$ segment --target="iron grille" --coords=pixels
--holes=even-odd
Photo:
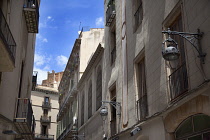
[[[175,70],[169,77],[169,84],[170,88],[171,98],[173,100],[184,93],[188,90],[188,79],[187,72],[186,63],[183,63],[180,67]]]
[[[106,13],[106,26],[110,26],[115,17],[116,13],[115,8],[115,0],[110,0],[110,1],[107,7],[108,7]]]
[[[144,95],[138,100],[137,101],[137,110],[138,118],[139,120],[143,120],[147,117],[145,116],[148,116],[148,106],[147,99],[147,95],[146,94]]]
[[[32,107],[29,99],[25,98],[19,98],[17,102],[17,109],[15,121],[18,122],[22,122],[22,120],[24,124],[25,122],[27,123],[29,127],[31,132],[34,133],[35,127],[35,119],[34,119]]]

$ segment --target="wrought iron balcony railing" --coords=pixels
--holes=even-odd
[[[5,17],[1,9],[0,10],[0,45],[2,44],[4,46],[8,53],[9,54],[14,66],[13,67],[15,66],[15,61],[16,47],[16,43],[10,30],[9,25],[8,25]]]
[[[148,116],[148,106],[147,99],[147,95],[146,94],[143,96],[138,100],[137,101],[137,110],[138,118],[139,120],[143,120],[147,117],[145,116]]]
[[[186,92],[187,90],[188,92],[188,79],[187,72],[186,63],[184,62],[181,66],[174,71],[169,77],[169,84],[171,96],[171,100],[174,100],[175,99]]]
[[[42,134],[35,134],[35,139],[46,140],[54,140],[54,135],[50,135]]]
[[[45,116],[41,116],[40,121],[42,123],[51,123],[51,116],[47,116],[43,115]]]
[[[50,109],[51,108],[51,104],[52,103],[48,102],[43,101],[42,104],[42,108],[45,108]]]
[[[14,123],[16,127],[19,131],[24,139],[29,140],[33,140],[34,138],[35,123],[35,119],[34,119],[32,107],[29,99],[25,98],[19,98],[17,101],[17,105],[16,114],[14,119]]]
[[[111,130],[111,136],[115,136],[113,135],[117,134],[117,133],[116,129],[117,131],[116,126],[116,119],[112,120],[111,120],[110,126]]]
[[[115,0],[110,0],[107,7],[108,7],[106,13],[106,26],[110,26],[115,17],[116,13],[115,6]]]
[[[24,4],[23,8],[24,6],[24,13],[26,21],[27,27],[29,33],[38,33],[39,16],[39,5],[38,0],[25,0]]]

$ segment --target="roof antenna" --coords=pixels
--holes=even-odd
[[[80,32],[81,23],[80,21],[79,30]]]

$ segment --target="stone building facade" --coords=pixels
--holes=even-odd
[[[40,0],[36,0],[32,1],[28,0],[1,0],[0,3],[0,140],[10,140],[19,139],[32,140],[34,137],[34,126],[35,126],[32,107],[31,106],[30,99],[32,84],[32,76],[34,56],[36,33],[38,33],[39,15],[39,10]]]
[[[151,1],[145,0],[104,0],[105,19],[104,46],[103,53],[95,58],[92,57],[85,70],[79,82],[69,94],[65,101],[61,98],[60,103],[65,102],[68,106],[72,100],[77,104],[76,109],[73,114],[77,116],[76,121],[64,128],[58,140],[75,138],[96,140],[100,139],[121,140],[210,140],[210,99],[209,101],[210,91],[209,85],[210,79],[210,71],[209,40],[210,32],[208,27],[210,23],[210,2],[207,0],[191,1],[183,0]],[[169,59],[165,54],[164,50],[169,50],[171,46],[175,46],[172,51],[179,49],[179,59],[172,61],[167,61],[162,57]],[[98,65],[102,67],[101,90],[97,89],[97,70]],[[67,107],[63,106],[58,116],[59,120],[64,113],[67,122],[72,113],[65,113]],[[169,27],[171,31],[179,31],[177,32],[169,32],[177,35],[171,35],[171,40],[167,32]],[[68,79],[62,78],[63,84],[70,85]],[[97,102],[103,101],[98,111]],[[61,85],[60,90],[68,89],[69,88]],[[96,98],[101,93],[103,98]],[[100,112],[103,117],[99,119]],[[66,125],[65,120],[61,125]],[[187,33],[186,37],[183,32]]]
[[[58,89],[59,85],[63,75],[63,72],[58,72],[56,73],[53,69],[51,73],[49,72],[48,71],[47,79],[42,81],[42,86],[52,87],[53,88]]]
[[[108,115],[104,125],[106,138],[111,139],[130,140],[128,139],[147,140],[205,140],[210,139],[210,135],[209,131],[210,127],[209,120],[210,120],[209,81],[210,76],[209,63],[210,55],[209,42],[210,6],[209,0],[198,1],[176,0],[158,1],[136,0],[104,0],[106,22],[105,33],[105,43],[103,63],[103,91],[103,100],[112,101],[114,92],[115,97],[115,101],[120,103],[121,108],[115,111],[120,111],[121,115],[113,115],[112,109],[108,105]],[[173,31],[197,33],[197,29],[204,33],[200,41],[203,52],[207,54],[204,59],[205,64],[198,56],[199,54],[189,41],[178,35],[170,35],[178,43],[178,47],[181,54],[178,60],[171,62],[164,60],[162,56],[162,42],[169,37],[161,32],[169,28]],[[112,64],[112,50],[116,50],[116,58],[114,64]],[[112,123],[114,118],[114,124]]]
[[[36,120],[35,136],[35,140],[55,140],[56,138],[57,121],[56,120],[57,115],[59,106],[58,101],[59,93],[58,95],[58,90],[50,87],[42,86],[37,86],[31,93],[32,108],[33,108],[35,120]]]
[[[99,43],[103,42],[104,36],[104,29],[98,28],[92,28],[88,31],[81,31],[78,38],[76,39],[71,53],[67,64],[62,78],[58,89],[60,94],[59,101],[59,112],[57,118],[58,125],[57,130],[57,140],[66,139],[66,140],[74,138],[76,134],[78,137],[78,100],[79,96],[78,91],[78,83],[84,72],[86,68],[91,61],[91,59],[94,55]]]

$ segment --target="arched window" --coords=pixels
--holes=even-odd
[[[97,75],[96,79],[97,77],[96,84],[96,110],[97,110],[101,107],[102,103],[101,104],[102,98],[102,71],[101,66],[99,66],[97,72],[97,73],[96,77]]]
[[[81,103],[81,127],[84,123],[84,107],[85,109],[84,102],[84,93],[83,91],[81,98],[82,96]]]
[[[176,140],[210,140],[210,116],[209,116],[202,114],[199,114],[191,116],[182,122],[176,130],[175,132],[175,136]]]
[[[89,84],[88,95],[88,117],[89,119],[92,115],[92,82],[91,80]]]

